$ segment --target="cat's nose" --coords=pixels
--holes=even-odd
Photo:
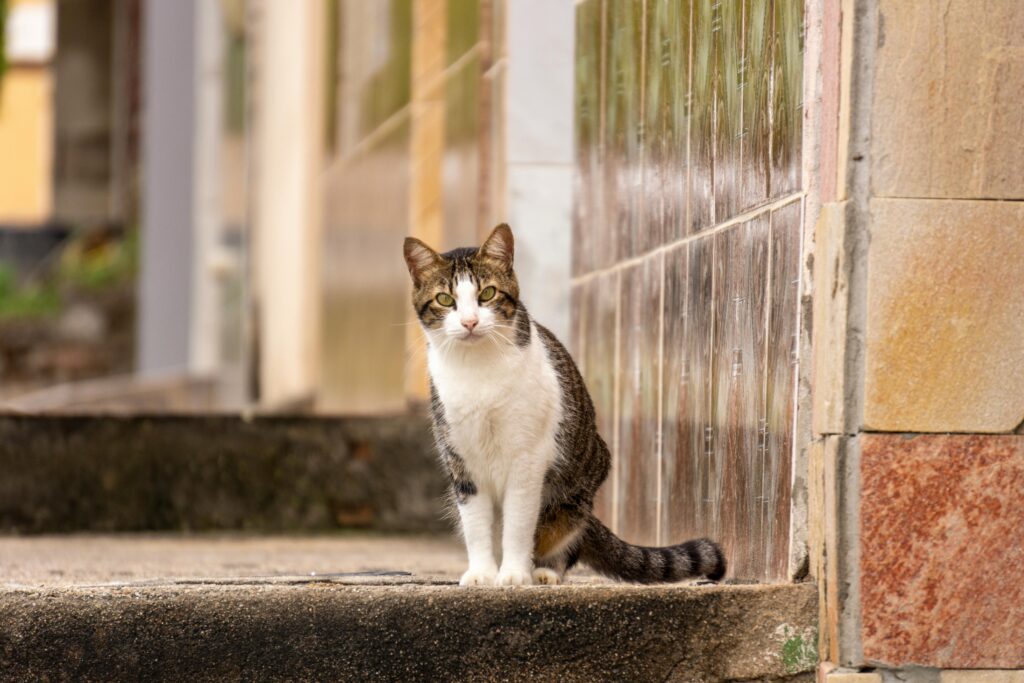
[[[466,331],[472,332],[478,323],[478,319],[474,317],[475,318],[470,318],[462,319],[461,322],[462,326],[468,330]]]

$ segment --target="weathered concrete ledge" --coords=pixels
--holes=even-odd
[[[588,681],[673,681],[814,680],[807,672],[815,665],[817,594],[814,585],[641,587],[573,585],[553,587],[467,589],[434,585],[356,585],[337,580],[307,583],[122,585],[110,587],[9,588],[0,592],[0,680],[167,680],[506,681],[529,680]]]
[[[28,532],[186,530],[313,531],[355,527],[383,531],[421,531],[447,528],[442,513],[444,482],[436,462],[426,418],[414,415],[374,418],[258,417],[247,419],[237,415],[191,416],[0,416],[0,531]]]

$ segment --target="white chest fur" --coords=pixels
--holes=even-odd
[[[562,414],[559,382],[544,347],[534,331],[530,344],[522,348],[483,341],[463,349],[441,351],[431,346],[428,358],[430,373],[444,408],[450,444],[463,459],[475,484],[501,501],[512,471],[540,482],[556,457],[555,434]]]

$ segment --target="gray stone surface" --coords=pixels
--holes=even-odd
[[[813,585],[648,587],[586,586],[468,589],[435,585],[355,585],[339,582],[220,584],[184,584],[8,589],[0,592],[0,680],[168,680],[321,680],[354,681],[534,680],[583,681],[711,681],[781,679],[812,669],[814,662],[805,644],[813,642],[817,592]]]
[[[444,481],[434,455],[428,424],[424,417],[342,418],[206,416],[0,416],[0,530],[23,532],[186,530],[325,530],[357,528],[390,531],[446,530],[449,526],[443,515]]]

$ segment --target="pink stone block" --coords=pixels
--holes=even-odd
[[[1024,668],[1024,475],[1024,435],[927,435],[910,438],[900,435],[867,434],[861,437],[861,526],[860,543],[862,634],[863,654],[866,661],[895,666],[915,665],[958,668]]]

